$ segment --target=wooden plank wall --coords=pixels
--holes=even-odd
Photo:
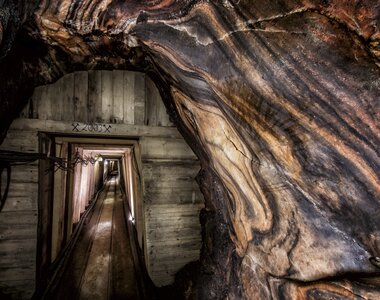
[[[0,215],[0,298],[7,294],[12,295],[12,299],[30,299],[34,290],[36,266],[36,251],[38,212],[38,162],[34,162],[28,165],[16,166],[12,168],[10,189],[6,203]],[[4,150],[6,144],[7,150],[31,152],[37,152],[38,146],[38,138],[36,132],[9,130],[6,139],[0,148]],[[6,179],[3,173],[2,180],[2,191],[4,191]]]
[[[121,137],[140,137],[142,163],[144,204],[142,208],[145,216],[144,248],[149,271],[155,283],[159,286],[173,282],[175,272],[188,262],[199,258],[200,243],[201,235],[198,215],[204,201],[194,178],[200,168],[196,158],[170,121],[157,89],[152,81],[145,74],[120,71],[88,71],[66,75],[54,84],[36,88],[31,100],[22,112],[19,119],[14,121],[0,149],[30,152],[38,152],[38,131],[73,133],[72,122],[113,124],[111,133],[83,132],[87,134],[110,134]],[[8,293],[17,299],[29,299],[33,291],[35,282],[38,208],[38,162],[26,167],[13,167],[11,189],[7,203],[0,217],[0,293]]]
[[[199,213],[204,204],[203,197],[194,179],[199,170],[199,164],[194,155],[182,139],[167,139],[147,137],[141,139],[143,187],[144,193],[145,222],[146,240],[145,254],[148,271],[155,284],[161,286],[172,283],[176,272],[189,262],[199,259],[201,240],[201,229],[199,221]]]
[[[157,88],[150,78],[143,73],[120,71],[84,71],[66,75],[53,84],[37,88],[31,100],[21,113],[21,118],[30,118],[44,120],[67,121],[73,121],[85,123],[98,123],[129,124],[155,126],[173,126],[169,119]]]

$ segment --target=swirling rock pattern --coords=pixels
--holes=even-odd
[[[224,251],[224,261],[231,263],[229,276],[216,271],[224,267],[214,260],[203,257],[203,262],[213,264],[214,282],[224,282],[226,289],[222,297],[241,297],[249,299],[336,299],[361,297],[371,299],[380,297],[378,269],[368,258],[380,255],[380,158],[379,151],[380,125],[380,4],[379,0],[345,1],[340,0],[224,1],[134,1],[99,0],[95,1],[64,0],[60,1],[41,1],[29,21],[9,44],[3,37],[9,21],[0,14],[0,43],[4,56],[0,63],[1,128],[5,130],[35,85],[56,80],[63,74],[76,69],[109,68],[142,70],[151,75],[165,96],[167,108],[188,142],[200,158],[205,171],[223,195],[219,197],[203,188],[207,200],[206,208],[211,211],[221,207],[235,251]],[[206,256],[218,249],[207,251],[207,243],[202,253]],[[18,7],[27,8],[27,1],[19,1]],[[211,298],[221,297],[220,291],[214,291]],[[210,283],[210,291],[220,285]],[[1,4],[2,11],[8,8],[7,4]]]

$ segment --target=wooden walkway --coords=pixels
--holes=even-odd
[[[106,184],[106,187],[100,195],[92,213],[85,222],[77,242],[66,267],[57,285],[52,293],[47,297],[51,299],[89,299],[93,300],[114,299],[140,299],[139,294],[132,257],[130,241],[128,235],[124,217],[122,197],[117,176],[112,176]]]

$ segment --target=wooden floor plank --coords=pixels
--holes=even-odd
[[[54,291],[50,292],[47,299],[138,299],[138,291],[131,251],[130,242],[123,213],[123,204],[118,181],[114,176],[107,184],[107,188],[100,196],[95,206],[93,213],[85,223],[77,243],[64,271]]]
[[[138,299],[137,283],[136,281],[130,242],[128,235],[123,212],[123,204],[120,190],[117,189],[116,197],[114,206],[114,210],[112,234],[112,245],[111,282],[110,299]]]

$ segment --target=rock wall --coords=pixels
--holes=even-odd
[[[380,55],[379,42],[380,4],[378,0],[346,1],[331,0],[231,1],[68,1],[41,1],[38,9],[13,42],[13,47],[0,63],[0,80],[5,83],[0,89],[1,109],[1,127],[5,130],[14,114],[37,83],[53,81],[70,70],[98,68],[135,69],[149,73],[158,85],[174,120],[189,144],[198,155],[205,170],[209,170],[217,180],[215,184],[225,197],[212,197],[205,192],[208,211],[212,214],[222,207],[223,221],[214,224],[226,224],[237,259],[228,260],[232,253],[223,253],[226,264],[221,266],[211,259],[203,259],[216,281],[226,282],[225,271],[233,279],[225,292],[225,296],[236,297],[235,286],[244,299],[286,298],[301,299],[354,298],[356,294],[366,298],[379,298],[378,262],[370,257],[380,257],[380,229],[379,134]],[[210,249],[206,239],[224,230],[216,226],[209,232],[205,224],[204,248]],[[210,285],[208,290],[216,292],[201,297],[218,298],[217,285]],[[216,242],[215,251],[224,247]],[[208,280],[200,283],[206,289]]]

